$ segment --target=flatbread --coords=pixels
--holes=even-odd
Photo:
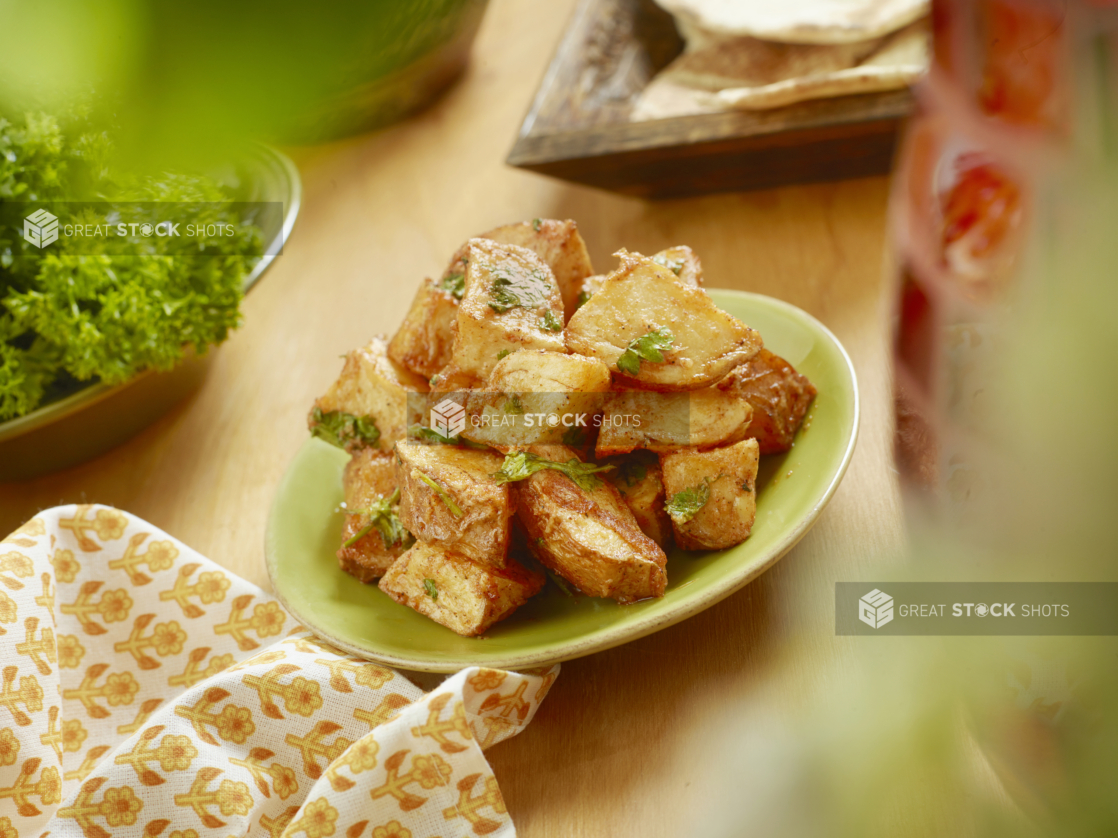
[[[747,36],[776,42],[810,44],[846,44],[883,37],[925,16],[929,10],[929,0],[655,0],[675,17],[685,35],[690,31],[700,31],[721,36]]]
[[[886,38],[857,44],[829,46],[774,44],[750,38],[734,38],[706,41],[702,49],[688,50],[660,74],[643,90],[629,118],[634,121],[645,121],[737,109],[758,110],[778,107],[805,100],[901,88],[915,82],[926,70],[928,63],[928,35],[926,22],[920,21]]]
[[[761,86],[745,86],[723,89],[713,95],[718,105],[726,109],[764,109],[778,107],[805,100],[903,88],[913,83],[926,72],[929,63],[927,27],[919,23],[907,27],[886,40],[877,51],[855,66],[834,71],[788,79]]]
[[[883,45],[879,39],[850,44],[828,45],[808,45],[779,43],[742,36],[714,41],[697,50],[689,49],[665,69],[665,73],[677,84],[713,91],[739,87],[758,88],[792,79],[826,75],[854,67],[875,53]]]

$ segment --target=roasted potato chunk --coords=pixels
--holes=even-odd
[[[527,532],[532,550],[539,561],[559,574],[590,596],[609,597],[623,603],[663,595],[666,587],[666,556],[661,548],[640,529],[633,514],[614,486],[606,480],[594,480],[595,487],[589,490],[580,487],[566,475],[553,469],[544,469],[515,484],[518,515]],[[537,446],[531,452],[554,462],[566,462],[576,456],[572,449],[561,446]]]
[[[428,380],[450,363],[458,305],[458,301],[452,293],[430,279],[426,279],[420,286],[408,312],[396,333],[388,345],[388,354],[391,359],[408,370]]]
[[[492,476],[502,467],[503,458],[496,453],[440,444],[402,441],[396,445],[395,476],[401,491],[399,514],[403,526],[418,539],[441,546],[479,562],[502,567],[506,560],[513,507],[508,485],[500,483]]]
[[[684,549],[723,549],[744,541],[751,534],[756,512],[756,482],[759,460],[758,445],[756,439],[746,439],[732,445],[707,451],[685,450],[662,456],[661,460],[667,501],[666,508],[672,522],[677,544]]]
[[[652,256],[652,260],[672,271],[681,282],[692,287],[703,287],[703,276],[701,263],[698,257],[691,248],[685,245],[678,245],[658,252]]]
[[[369,582],[383,575],[390,565],[407,549],[411,542],[398,517],[398,503],[388,502],[396,492],[395,464],[393,455],[371,448],[366,448],[356,453],[347,465],[343,474],[346,514],[342,534],[342,545],[336,553],[341,569],[364,582]]]
[[[601,457],[624,453],[640,448],[660,453],[667,453],[682,447],[708,448],[745,438],[752,411],[750,404],[744,399],[731,392],[712,387],[687,392],[663,393],[638,390],[616,390],[606,398],[596,448],[596,456]]]
[[[683,284],[671,270],[642,255],[619,251],[622,264],[574,314],[566,326],[567,350],[601,360],[609,366],[617,381],[626,386],[665,391],[692,390],[715,384],[734,368],[753,357],[762,346],[759,334],[717,307],[703,290]],[[642,356],[638,352],[654,333],[664,338],[670,329],[671,344],[663,350],[661,363]]]
[[[610,459],[606,461],[615,465],[615,470],[606,475],[619,492],[632,512],[642,532],[659,545],[665,552],[670,548],[673,539],[671,521],[665,509],[665,492],[659,458],[650,452],[638,451],[631,454]]]
[[[470,243],[464,295],[458,310],[452,362],[455,369],[486,379],[503,355],[524,348],[566,352],[563,336],[563,305],[555,279],[547,265],[531,251],[514,245],[503,245],[484,239],[472,239]]]
[[[681,245],[663,250],[653,255],[652,260],[672,271],[681,282],[692,287],[702,287],[702,268],[699,258],[689,247]],[[600,290],[608,275],[590,275],[581,280],[576,298],[576,309]],[[574,312],[568,311],[568,320]]]
[[[788,451],[817,391],[807,378],[798,372],[786,361],[773,353],[763,349],[750,361],[734,369],[718,387],[748,400],[753,408],[753,417],[746,436],[757,438],[761,455]]]
[[[466,438],[504,450],[538,444],[588,439],[594,417],[601,411],[604,394],[609,390],[611,378],[608,368],[596,359],[539,350],[522,350],[506,357],[497,363],[483,391],[472,392],[467,401],[468,422],[463,434]],[[551,416],[558,417],[553,425],[548,421]]]
[[[511,560],[502,568],[480,563],[437,546],[420,541],[395,561],[379,583],[380,589],[397,602],[411,608],[463,636],[475,636],[483,633],[495,623],[505,618],[542,588],[545,580],[542,574],[530,571]]]
[[[372,445],[383,451],[391,451],[396,441],[405,437],[408,425],[417,420],[418,416],[408,416],[408,392],[427,392],[428,381],[395,363],[387,356],[387,346],[383,337],[374,337],[366,347],[352,351],[346,355],[341,375],[315,403],[307,422],[312,432],[351,451]],[[344,417],[355,417],[360,423],[347,422]],[[370,423],[377,430],[369,434]]]

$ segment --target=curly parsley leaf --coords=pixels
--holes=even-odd
[[[661,327],[631,341],[624,352],[618,357],[617,366],[621,371],[633,376],[639,375],[641,362],[664,363],[663,351],[670,350],[673,346],[674,337],[667,327]]]
[[[0,211],[8,201],[87,201],[128,202],[133,222],[159,223],[164,202],[178,203],[175,220],[186,226],[232,225],[235,234],[208,245],[203,253],[189,237],[104,237],[77,239],[64,236],[44,251],[23,240],[17,225],[0,224],[0,421],[33,411],[44,401],[68,395],[89,382],[120,383],[147,369],[170,370],[191,348],[199,354],[224,340],[238,324],[243,278],[260,256],[260,232],[230,202],[232,194],[211,178],[180,173],[134,174],[123,165],[113,142],[114,126],[96,121],[89,106],[80,104],[55,114],[29,113],[10,121],[0,117]],[[104,214],[91,208],[74,215],[75,225],[106,224]]]
[[[536,472],[546,469],[551,469],[561,472],[586,491],[591,491],[601,485],[601,480],[595,476],[596,473],[613,469],[613,465],[599,466],[588,463],[584,463],[573,457],[565,463],[553,462],[528,452],[508,453],[500,470],[492,476],[500,483],[513,482],[526,479]]]
[[[433,600],[437,600],[438,596],[438,592],[435,581],[430,578],[425,578],[423,584],[424,584],[424,588],[428,596]]]
[[[401,544],[410,539],[410,534],[403,526],[398,516],[396,506],[400,498],[400,490],[396,489],[393,494],[387,497],[382,496],[364,509],[347,511],[351,514],[359,515],[367,519],[366,524],[353,536],[344,542],[344,547],[349,547],[361,540],[375,528],[380,534],[386,547],[391,547]]]
[[[424,473],[417,470],[413,470],[412,474],[433,489],[442,500],[454,517],[462,517],[464,513],[460,507],[446,489],[433,479]]]
[[[666,503],[665,508],[673,520],[681,524],[689,522],[708,502],[710,497],[710,488],[709,481],[705,481],[699,485],[687,488],[673,495],[670,500]]]
[[[441,289],[446,291],[459,300],[463,299],[465,288],[465,274],[460,272],[455,272],[443,277],[439,284]]]
[[[380,437],[380,433],[374,421],[368,417],[362,417],[340,411],[323,411],[318,406],[312,410],[311,423],[311,431],[312,435],[343,449],[349,450],[355,448],[375,445]]]
[[[563,330],[563,322],[558,318],[553,310],[548,309],[542,319],[542,325],[545,330],[556,332]]]

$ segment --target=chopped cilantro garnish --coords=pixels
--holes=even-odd
[[[525,411],[518,395],[513,393],[503,405],[503,412],[510,414],[523,414]]]
[[[343,449],[376,445],[380,437],[380,433],[374,421],[368,417],[362,417],[340,411],[323,411],[318,406],[312,410],[311,423],[311,431],[312,435]]]
[[[697,486],[687,488],[673,495],[664,507],[676,523],[687,523],[709,502],[710,492],[709,481],[705,481]]]
[[[578,590],[565,579],[557,573],[547,568],[547,574],[550,579],[565,596],[575,599],[578,595]]]
[[[591,299],[592,295],[589,291],[581,291],[578,296],[576,302],[576,309],[581,307],[584,304]]]
[[[663,351],[672,349],[674,337],[667,327],[661,327],[631,341],[625,350],[618,358],[617,365],[621,371],[633,376],[639,375],[641,360],[655,363],[664,363]]]
[[[370,533],[374,528],[379,531],[386,547],[391,547],[405,542],[409,537],[409,533],[403,526],[394,507],[399,502],[400,490],[396,489],[394,493],[387,497],[382,496],[365,509],[357,510],[350,510],[350,514],[360,515],[368,519],[366,524],[353,536],[344,542],[344,547],[350,547]]]
[[[417,470],[413,470],[412,474],[431,487],[437,493],[454,517],[462,517],[463,511],[454,500],[444,487],[427,475]]]
[[[491,299],[488,304],[495,312],[504,313],[514,307],[535,308],[546,302],[552,293],[552,286],[543,273],[536,269],[531,269],[514,278],[505,268],[489,268],[494,277],[490,289]]]
[[[542,320],[542,325],[544,329],[556,332],[563,330],[563,324],[560,318],[555,315],[554,310],[548,309],[545,314]]]
[[[535,218],[532,222],[532,226],[534,231],[539,232],[541,228],[541,218]]]
[[[465,289],[465,275],[460,272],[455,272],[443,277],[439,284],[440,288],[448,292],[458,300],[462,300]]]
[[[582,427],[572,426],[565,431],[562,437],[562,444],[573,447],[579,447],[585,444],[586,440],[586,435],[587,429]]]
[[[498,361],[502,360],[509,355],[512,354],[512,350],[508,349],[503,349],[498,352],[496,357]]]
[[[434,429],[416,424],[409,426],[408,432],[409,438],[416,439],[414,438],[422,439],[441,444],[458,445],[474,448],[484,449],[488,447],[484,445],[465,439],[460,436],[444,436]]]
[[[536,472],[546,469],[556,470],[564,474],[584,490],[591,491],[601,485],[600,479],[596,477],[595,473],[612,469],[613,465],[599,466],[582,462],[573,457],[565,463],[553,462],[527,452],[507,453],[501,469],[492,476],[500,483],[512,482],[526,479]]]
[[[510,289],[514,288],[512,281],[503,277],[496,277],[491,286],[491,300],[488,305],[497,313],[504,313],[514,307],[521,305],[521,299]]]
[[[626,487],[631,487],[644,480],[647,476],[647,469],[646,464],[637,460],[630,459],[625,461],[620,465],[615,483],[624,482]]]
[[[424,588],[428,596],[433,600],[437,600],[438,596],[438,592],[435,581],[429,578],[424,578]]]
[[[685,264],[683,259],[670,259],[660,253],[652,257],[653,261],[660,265],[669,269],[677,276],[680,274]]]

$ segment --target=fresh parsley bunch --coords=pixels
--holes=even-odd
[[[0,225],[0,421],[26,414],[45,402],[81,388],[83,382],[121,383],[147,368],[170,370],[190,347],[200,353],[224,340],[238,324],[243,278],[261,253],[259,231],[243,226],[232,211],[221,206],[232,199],[218,183],[204,176],[179,174],[135,175],[114,167],[111,128],[94,124],[87,111],[78,108],[61,115],[32,114],[0,119],[0,210],[5,202],[64,201],[184,202],[193,208],[175,214],[185,224],[232,224],[235,232],[200,251],[195,241],[171,237],[129,238],[110,236],[84,239],[79,254],[65,236],[42,251],[25,242],[14,224]],[[78,222],[105,223],[103,219],[89,217]]]

